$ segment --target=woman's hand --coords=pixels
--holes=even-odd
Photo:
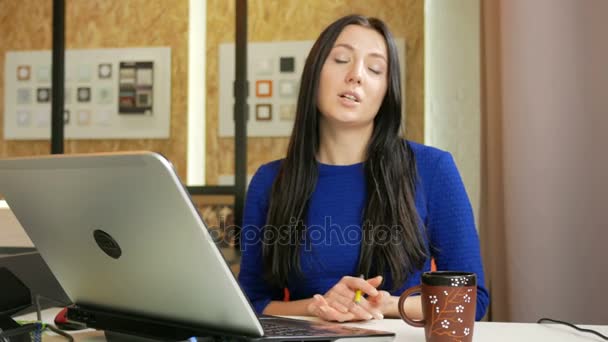
[[[382,319],[384,306],[387,304],[391,296],[387,291],[378,291],[376,288],[382,283],[382,277],[380,276],[366,280],[361,278],[345,276],[324,295],[316,294],[307,308],[309,314],[317,316],[328,321],[337,321],[341,322],[359,320]],[[367,294],[367,298],[361,296],[361,300],[357,303],[355,302],[356,290],[361,290],[362,294]]]
[[[395,297],[393,297],[389,292],[381,290],[383,291],[379,291],[379,296],[371,296],[367,298],[367,302],[369,303],[370,307],[380,311],[384,315],[382,316],[387,316],[391,314],[393,310],[393,306],[395,309],[397,306],[395,301]]]

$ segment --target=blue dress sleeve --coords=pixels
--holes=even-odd
[[[270,191],[274,177],[269,167],[264,164],[255,174],[250,183],[247,193],[240,239],[241,243],[241,261],[238,279],[241,286],[247,296],[258,314],[262,314],[265,308],[272,300],[281,299],[282,289],[271,287],[263,278],[262,241],[263,227],[266,223]]]
[[[472,208],[462,180],[451,154],[444,151],[437,160],[434,170],[428,196],[428,209],[427,226],[430,242],[431,254],[435,260],[438,270],[445,270],[475,272],[477,276],[477,289],[476,320],[482,319],[489,304],[489,295],[485,285],[485,280],[481,258],[479,240]]]

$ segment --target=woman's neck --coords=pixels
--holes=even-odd
[[[350,165],[362,162],[366,159],[367,147],[373,131],[373,126],[367,127],[361,127],[345,129],[334,129],[330,128],[326,125],[319,125],[320,141],[319,149],[317,155],[317,159],[320,163],[334,165]]]

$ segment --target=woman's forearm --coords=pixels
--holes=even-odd
[[[262,314],[271,315],[300,316],[309,316],[310,314],[307,309],[313,298],[286,302],[282,301],[271,301],[265,309]],[[417,320],[422,319],[421,301],[420,296],[411,296],[404,302],[404,308],[409,317]],[[391,296],[383,311],[384,316],[387,318],[400,318],[398,307],[399,296]]]
[[[404,305],[404,309],[408,316],[409,317],[416,320],[422,319],[422,309],[420,296],[410,296],[405,300]],[[384,310],[384,316],[387,318],[400,318],[400,314],[398,308],[399,296],[391,296],[388,304]]]

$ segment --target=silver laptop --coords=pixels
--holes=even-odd
[[[321,324],[256,315],[212,238],[191,199],[168,160],[158,154],[150,152],[129,152],[79,155],[60,155],[0,160],[0,192],[74,305],[67,314],[69,319],[82,322],[93,328],[129,333],[129,326],[134,326],[133,335],[172,329],[198,335],[213,334],[236,336],[248,339],[298,340],[308,339],[329,341],[345,338],[363,338],[389,342],[395,338],[393,333],[351,328],[336,324]],[[284,328],[284,323],[294,328]]]

